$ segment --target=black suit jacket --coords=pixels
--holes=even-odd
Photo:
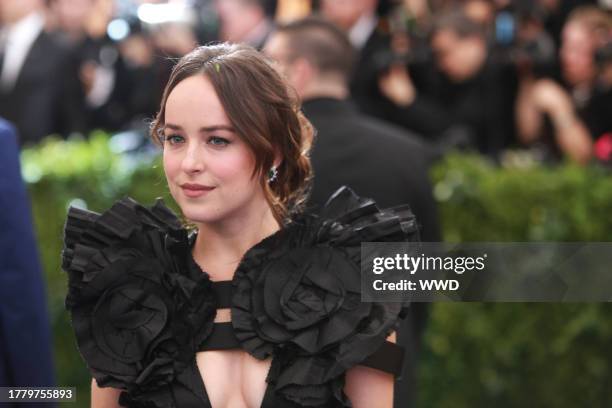
[[[0,115],[15,124],[19,132],[20,138],[20,144],[35,143],[47,135],[54,133],[66,134],[71,131],[84,131],[85,122],[83,112],[82,92],[75,62],[69,50],[58,42],[52,35],[43,31],[37,38],[33,44],[20,71],[15,84],[9,91],[0,90]]]
[[[379,105],[380,101],[385,99],[379,89],[378,83],[378,79],[381,73],[390,67],[393,56],[390,45],[391,39],[390,34],[383,30],[379,24],[371,34],[366,42],[361,49],[357,50],[357,57],[353,69],[350,82],[350,89],[352,98],[359,110],[371,116],[382,117],[383,113]]]
[[[351,102],[322,98],[306,101],[303,106],[304,113],[317,129],[317,135],[311,155],[311,160],[315,175],[310,204],[316,207],[322,206],[327,198],[341,185],[348,185],[359,195],[374,198],[381,208],[389,207],[406,203],[410,204],[422,228],[420,237],[424,241],[438,241],[440,237],[436,207],[428,175],[429,151],[415,136],[401,129],[359,113]]]
[[[410,133],[359,113],[350,102],[333,99],[314,99],[304,103],[303,110],[318,132],[311,155],[311,160],[315,174],[313,188],[309,203],[314,208],[320,207],[339,186],[348,185],[360,196],[372,198],[383,208],[409,203],[422,227],[421,236],[423,241],[438,241],[440,237],[436,206],[428,176],[428,150]],[[410,312],[399,328],[397,342],[407,350],[402,378],[395,383],[395,408],[409,408],[414,406],[416,390],[415,385],[420,339],[424,329],[427,315],[426,303],[412,304]]]

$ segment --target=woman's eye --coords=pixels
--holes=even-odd
[[[170,144],[173,145],[178,144],[184,142],[184,138],[182,136],[174,134],[170,135],[168,135],[164,137],[164,140]]]
[[[230,144],[230,141],[224,138],[215,136],[213,136],[209,138],[208,143],[214,146],[219,147],[224,147]]]

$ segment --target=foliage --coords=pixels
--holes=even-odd
[[[419,399],[423,407],[540,407],[611,406],[612,400],[612,355],[607,346],[612,343],[612,311],[607,304],[472,304],[436,304],[432,306],[419,366]],[[516,168],[500,168],[477,156],[450,155],[432,171],[445,239],[449,241],[612,241],[612,178],[602,169],[595,167],[582,168],[570,165],[547,167],[538,165]],[[102,211],[123,195],[129,195],[142,203],[151,203],[155,197],[161,196],[176,209],[167,191],[158,159],[114,153],[107,135],[95,132],[88,140],[63,141],[50,139],[38,147],[22,152],[23,174],[29,185],[40,251],[45,271],[59,385],[78,387],[78,406],[89,406],[89,375],[76,349],[74,338],[63,304],[66,288],[66,277],[60,268],[63,223],[69,204],[84,206],[95,211]]]
[[[436,183],[434,192],[439,202],[445,240],[455,242],[480,241],[612,241],[612,178],[608,169],[592,166],[585,168],[570,164],[552,167],[537,165],[522,167],[499,168],[480,156],[455,154],[449,156],[431,172]]]
[[[612,308],[609,304],[467,303],[439,303],[432,307],[419,368],[419,399],[423,407],[459,408],[466,407],[607,407],[612,405],[612,353],[609,349],[612,339]],[[607,170],[595,166],[584,168],[569,164],[556,167],[533,165],[522,167],[500,168],[477,156],[450,155],[432,171],[445,240],[458,242],[475,241],[612,241],[612,178]]]

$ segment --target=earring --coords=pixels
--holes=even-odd
[[[276,167],[277,166],[272,166],[268,172],[268,183],[272,183],[273,182],[277,179],[278,175],[278,171]]]

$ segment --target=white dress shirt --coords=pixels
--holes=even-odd
[[[349,39],[355,49],[359,50],[363,48],[378,24],[378,18],[373,14],[363,14],[357,21],[350,29],[348,33]]]
[[[3,63],[0,75],[0,85],[4,91],[11,90],[14,86],[28,54],[34,42],[43,30],[45,21],[42,13],[36,12],[30,14],[13,24],[4,28],[0,37],[3,40],[1,45],[3,53]]]

